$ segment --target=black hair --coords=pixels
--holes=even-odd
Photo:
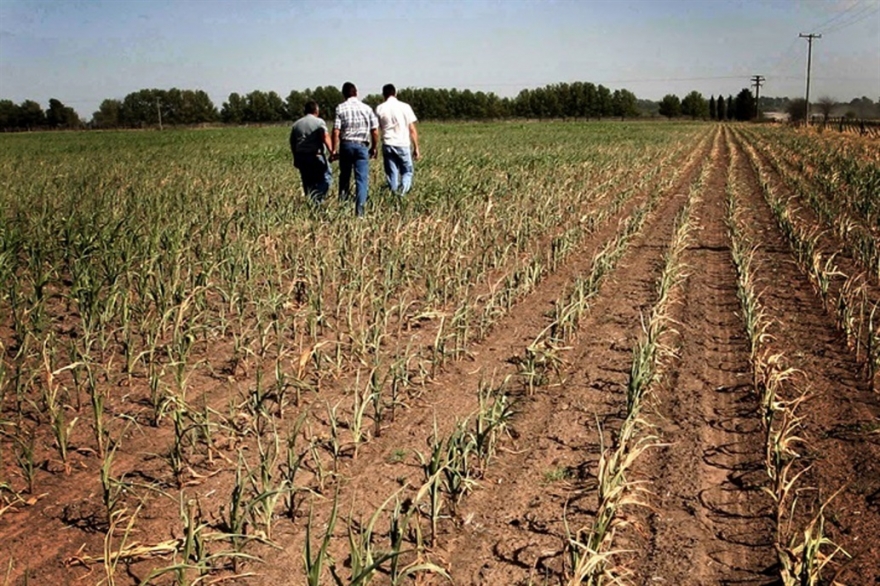
[[[357,91],[355,84],[347,81],[343,84],[342,88],[342,92],[343,96],[347,99],[356,95]]]
[[[384,85],[382,89],[383,97],[387,98],[390,96],[396,96],[396,89],[394,85],[389,83],[389,84]]]
[[[319,108],[318,103],[314,100],[308,100],[304,106],[304,114],[316,114],[319,112]]]

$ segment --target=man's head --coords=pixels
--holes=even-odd
[[[345,99],[357,96],[357,89],[355,85],[351,82],[345,82],[342,87],[342,93]]]
[[[382,89],[383,97],[386,99],[392,96],[396,96],[396,89],[394,85],[389,83],[389,84],[384,85]]]
[[[319,113],[319,108],[318,103],[314,100],[308,100],[304,106],[304,114],[307,115],[311,114],[317,116]]]

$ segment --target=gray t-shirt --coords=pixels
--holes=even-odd
[[[291,131],[290,140],[291,151],[295,155],[314,155],[322,152],[324,143],[324,136],[327,132],[327,126],[324,120],[312,114],[307,114],[294,123]]]

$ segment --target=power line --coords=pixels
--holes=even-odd
[[[857,1],[851,5],[846,9],[836,14],[829,19],[810,28],[814,30],[820,29],[824,27],[829,26],[837,20],[845,16],[859,6],[859,2]]]
[[[853,77],[831,76],[814,76],[811,78],[815,80],[830,81],[880,81],[880,77]],[[787,80],[802,79],[800,76],[786,75],[772,75],[776,79],[785,79]]]
[[[830,28],[825,30],[824,34],[834,33],[864,20],[869,17],[874,15],[880,12],[880,7],[872,9],[869,5],[867,9],[853,16],[849,19],[838,23]]]
[[[795,38],[787,48],[780,55],[777,61],[773,66],[769,68],[772,71],[784,71],[794,64],[795,60],[799,57],[799,53],[796,49],[799,39]]]

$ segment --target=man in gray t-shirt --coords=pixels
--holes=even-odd
[[[293,125],[290,136],[290,145],[294,166],[299,170],[302,180],[304,192],[314,203],[320,203],[324,200],[332,182],[332,171],[325,153],[333,151],[325,121],[319,117],[319,107],[315,101],[311,100],[305,104],[304,116],[296,121]]]

